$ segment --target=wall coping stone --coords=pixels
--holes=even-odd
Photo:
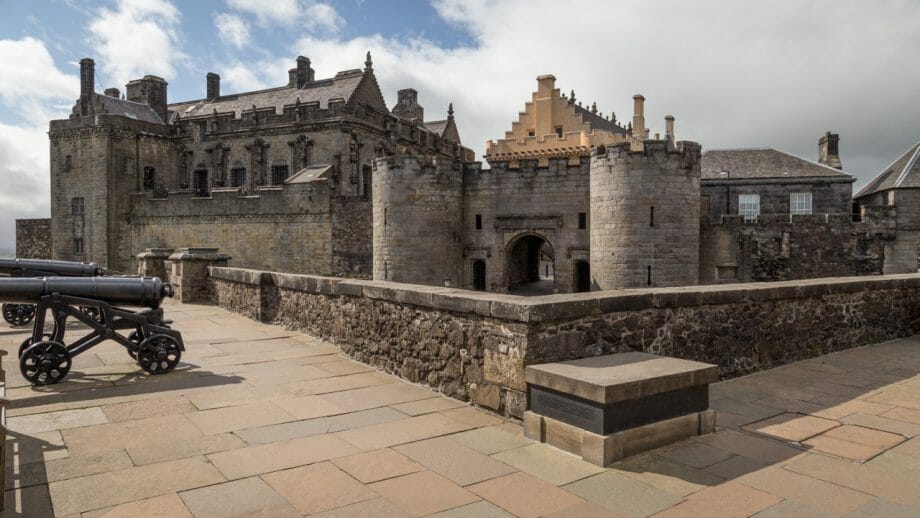
[[[506,320],[530,323],[560,321],[613,312],[771,301],[806,298],[873,290],[920,288],[920,273],[859,277],[822,278],[803,280],[621,290],[528,297],[413,284],[272,272],[225,267],[209,267],[210,276],[215,279],[260,286],[263,274],[273,278],[275,287],[319,294],[360,297],[383,300],[440,310],[474,314]]]

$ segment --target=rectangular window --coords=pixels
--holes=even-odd
[[[289,175],[289,168],[287,164],[282,164],[280,165],[273,165],[271,170],[272,172],[272,185],[282,185]]]
[[[476,214],[478,215],[475,215],[475,229],[480,230],[482,229],[482,217],[480,214]]]
[[[803,215],[812,214],[813,210],[812,201],[812,193],[808,192],[804,192],[800,193],[790,193],[790,214],[795,215]]]
[[[68,154],[68,155],[65,156],[64,161],[63,172],[68,173],[72,170],[72,156]]]
[[[145,166],[143,170],[143,191],[152,191],[155,187],[155,169],[149,166]]]
[[[556,128],[555,126],[555,131],[557,138],[562,138],[563,136],[563,130],[562,126],[557,126]]]
[[[72,200],[72,215],[77,216],[81,216],[85,214],[85,209],[84,198],[80,197],[73,197]]]
[[[581,229],[586,229],[587,227],[587,214],[582,212],[578,214],[578,228]]]
[[[388,225],[388,209],[386,208],[384,208],[384,224],[385,226]]]
[[[535,135],[535,130],[528,130],[528,136],[530,137],[534,137]]]
[[[246,169],[243,167],[235,167],[230,169],[230,179],[232,187],[240,187],[246,183]]]
[[[655,226],[654,219],[654,206],[651,206],[650,209],[650,214],[649,225],[650,227],[654,227]]]
[[[744,221],[749,222],[755,221],[760,212],[760,198],[759,194],[740,194],[738,200],[738,214],[744,217]]]
[[[74,248],[74,254],[82,255],[84,252],[83,239],[81,238],[76,238],[73,240]]]

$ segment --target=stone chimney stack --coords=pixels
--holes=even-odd
[[[206,76],[206,96],[208,100],[213,100],[220,97],[220,77],[217,73],[209,72]]]
[[[112,87],[114,88],[109,88],[104,91],[105,95],[109,97],[114,97],[112,98],[120,99],[120,90],[117,88]]]
[[[128,101],[147,104],[153,109],[164,123],[168,123],[167,96],[167,88],[168,84],[164,79],[157,76],[147,75],[140,79],[130,81],[126,86],[126,93]]]
[[[674,124],[675,118],[671,115],[665,115],[666,134],[666,138],[672,142],[676,142],[676,138],[674,132]]]
[[[411,122],[419,124],[423,123],[424,119],[424,108],[418,104],[418,94],[416,90],[409,88],[400,90],[397,92],[397,103],[392,110],[392,113]]]
[[[634,113],[632,127],[634,137],[640,139],[648,139],[648,133],[645,126],[644,111],[644,101],[645,99],[640,93],[633,96],[634,102]]]
[[[94,60],[90,58],[84,58],[80,60],[81,91],[80,92],[81,98],[89,98],[94,92]]]
[[[839,134],[828,132],[820,138],[818,143],[819,151],[819,163],[842,171],[842,164],[839,155],[838,147],[839,145]]]
[[[302,88],[306,85],[314,82],[314,71],[311,67],[311,62],[309,58],[302,56],[298,56],[296,60],[297,65],[296,68],[297,88]]]
[[[297,68],[292,68],[288,70],[289,79],[288,86],[291,87],[296,87],[297,85],[297,72],[298,74]]]

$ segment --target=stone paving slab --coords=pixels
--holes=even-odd
[[[31,388],[23,381],[13,363],[7,370],[8,418],[6,516],[150,516],[236,516],[404,517],[409,516],[473,517],[542,516],[562,517],[691,516],[919,516],[920,508],[920,338],[910,338],[854,349],[711,385],[713,408],[717,409],[717,432],[631,458],[603,469],[554,448],[524,439],[520,425],[346,358],[336,346],[315,338],[246,319],[215,307],[167,303],[166,310],[186,339],[188,350],[179,369],[162,377],[145,375],[116,343],[105,343],[76,358],[68,380],[53,387]],[[0,329],[0,349],[16,351],[26,332]]]

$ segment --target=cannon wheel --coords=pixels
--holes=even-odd
[[[128,349],[128,353],[133,359],[137,360],[138,353],[140,349],[141,345],[145,338],[144,337],[143,329],[139,328],[130,333],[127,338],[134,346]]]
[[[173,337],[162,334],[155,334],[146,339],[141,342],[137,357],[138,364],[146,371],[152,374],[162,374],[172,371],[178,364],[181,357],[181,350],[177,342]]]
[[[66,376],[71,366],[71,358],[64,344],[52,341],[42,341],[32,345],[25,350],[20,359],[20,369],[24,378],[34,385],[50,385],[58,382]]]
[[[25,350],[33,344],[31,335],[23,341],[20,346],[18,353],[18,357],[21,358]],[[42,335],[42,341],[51,341],[54,335],[46,333]]]
[[[2,307],[2,313],[4,320],[13,326],[23,326],[31,322],[35,316],[35,306],[30,304],[4,304]]]

